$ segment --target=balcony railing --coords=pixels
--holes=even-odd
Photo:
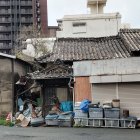
[[[21,6],[32,6],[32,1],[21,1]]]
[[[11,14],[12,10],[10,9],[7,10],[3,9],[4,10],[0,10],[0,15],[5,14]]]
[[[0,40],[11,40],[11,36],[9,35],[0,35]]]
[[[12,47],[12,46],[8,44],[6,45],[5,43],[4,45],[0,45],[0,49],[11,49]]]
[[[11,18],[0,18],[0,23],[10,23],[11,22]]]
[[[0,32],[10,32],[11,31],[11,27],[0,26]]]
[[[21,14],[32,14],[32,10],[29,10],[21,9]]]
[[[11,4],[10,0],[8,1],[0,1],[0,6],[10,6]]]
[[[31,18],[21,18],[21,23],[32,23],[33,21],[33,19]]]

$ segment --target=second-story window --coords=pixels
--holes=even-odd
[[[73,22],[72,24],[73,28],[73,32],[74,34],[79,33],[86,33],[87,27],[86,29],[87,25],[86,27],[86,22]]]

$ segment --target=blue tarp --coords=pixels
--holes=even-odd
[[[61,111],[65,112],[72,111],[73,111],[73,102],[71,101],[64,101],[62,102],[61,103],[60,107]]]
[[[91,102],[92,101],[90,101],[87,99],[86,99],[82,101],[80,105],[80,109],[85,113],[88,113],[88,108],[90,107],[88,107]]]

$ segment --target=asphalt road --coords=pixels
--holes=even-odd
[[[140,129],[118,129],[100,128],[65,128],[47,127],[34,127],[22,128],[10,127],[6,127],[0,126],[0,140],[140,140]]]

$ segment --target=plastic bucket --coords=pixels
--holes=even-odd
[[[120,108],[120,100],[118,99],[113,99],[112,102],[112,106],[115,108]]]

